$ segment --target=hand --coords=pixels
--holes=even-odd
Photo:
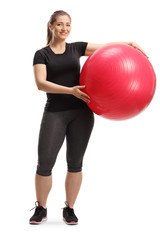
[[[76,86],[72,87],[71,91],[72,95],[73,95],[78,98],[82,99],[84,101],[89,103],[91,101],[87,98],[90,98],[88,95],[80,90],[81,88],[85,88],[85,85],[81,86],[77,85],[79,86]]]
[[[149,58],[145,52],[144,53],[144,49],[143,51],[142,49],[137,43],[133,42],[127,42],[127,44],[133,47],[138,49],[139,50],[148,58]]]

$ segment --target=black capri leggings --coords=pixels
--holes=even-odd
[[[38,160],[37,169],[36,173],[43,176],[48,176],[52,174],[52,169],[56,161],[57,156],[66,136],[66,145],[67,149],[66,153],[66,157],[68,169],[69,172],[81,172],[82,168],[83,157],[94,125],[94,114],[88,106],[83,108],[69,110],[65,111],[55,112],[48,112],[44,110],[41,122],[39,135],[38,148]]]

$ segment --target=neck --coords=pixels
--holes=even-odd
[[[60,49],[64,49],[65,48],[65,44],[66,44],[65,40],[61,39],[63,40],[59,39],[53,38],[55,39],[52,39],[49,45],[52,47],[54,47]]]

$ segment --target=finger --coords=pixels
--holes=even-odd
[[[82,92],[81,91],[81,95],[85,97],[90,98],[86,93]]]
[[[79,88],[85,88],[85,85],[81,86],[76,86]]]
[[[80,90],[78,91],[80,92],[82,96],[86,96],[86,97],[90,98],[87,94]]]
[[[148,58],[147,54],[140,48],[139,47],[135,47],[141,52]]]
[[[91,100],[84,98],[86,97],[81,97],[82,100],[89,103],[90,101]]]
[[[147,54],[143,51],[141,49],[140,51],[148,58]]]

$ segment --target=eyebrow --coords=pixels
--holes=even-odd
[[[59,23],[64,23],[62,22],[56,22]],[[71,24],[68,22],[67,22],[67,23]]]

